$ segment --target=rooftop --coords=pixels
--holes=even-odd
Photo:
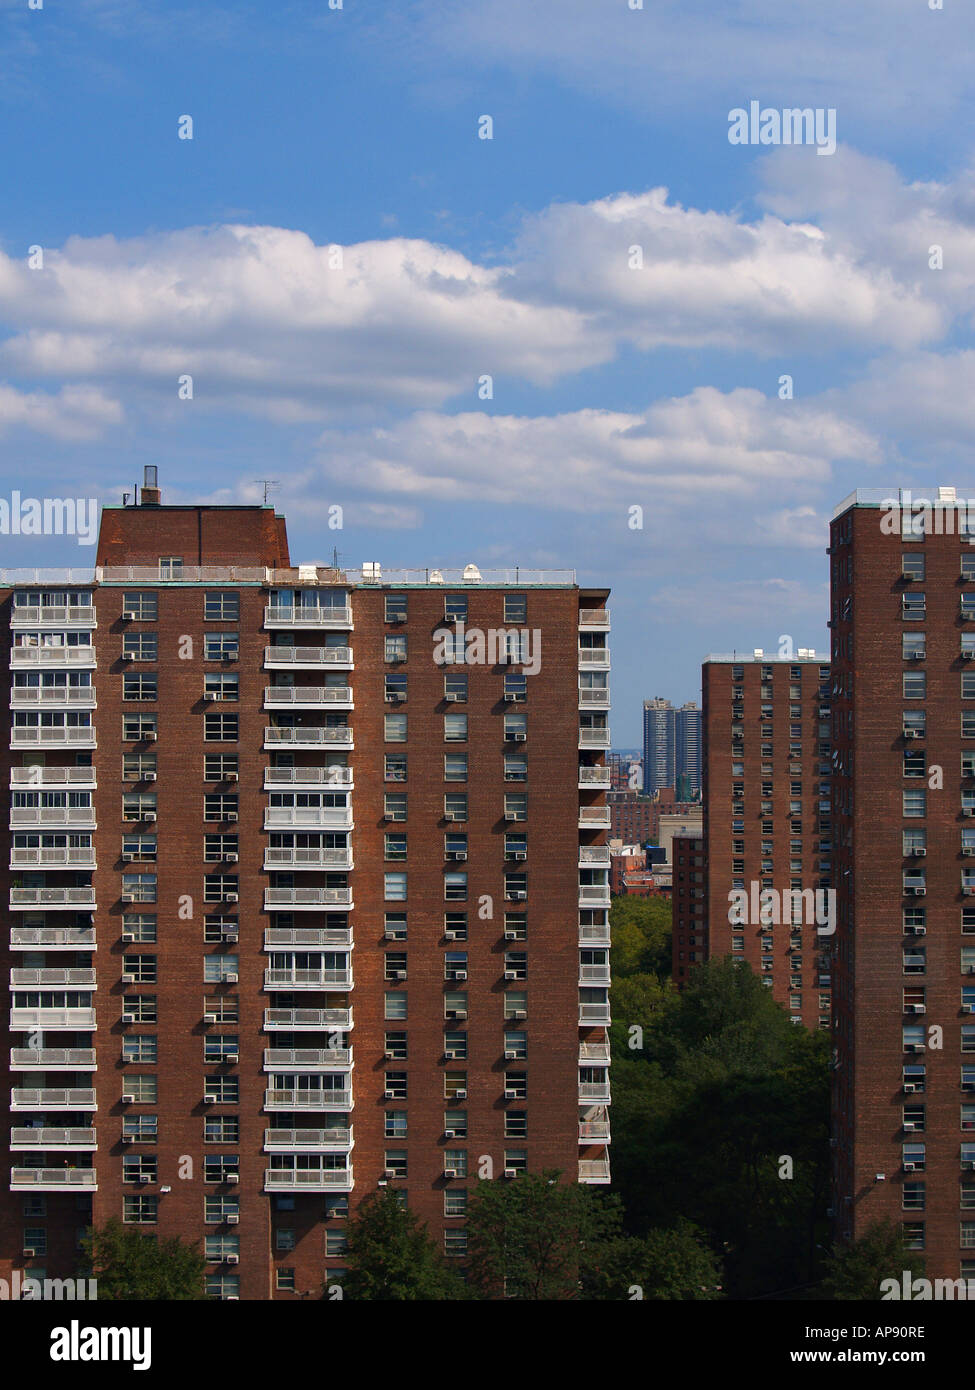
[[[939,486],[934,489],[934,496],[929,493],[914,493],[911,489],[897,488],[862,488],[854,490],[835,507],[832,513],[833,521],[853,507],[877,508],[914,505],[969,506],[968,498],[959,498],[955,487]]]
[[[374,564],[366,564],[359,569],[304,565],[282,570],[262,567],[221,566],[183,566],[177,576],[161,576],[156,566],[106,566],[82,569],[0,569],[0,586],[78,586],[130,584],[173,585],[201,583],[231,583],[260,585],[268,587],[388,587],[475,588],[508,586],[521,588],[540,587],[575,587],[575,570],[540,570],[520,568],[481,571],[475,566],[442,569],[428,568],[385,570]]]
[[[799,664],[805,662],[823,664],[829,664],[830,658],[829,653],[818,653],[812,649],[800,648],[793,656],[784,656],[777,653],[767,653],[758,648],[748,652],[716,653],[709,654],[704,658],[705,663],[728,663],[741,664],[754,663],[769,664],[777,662],[785,664]]]

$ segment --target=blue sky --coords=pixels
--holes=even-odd
[[[0,492],[113,500],[155,462],[168,500],[260,500],[259,478],[276,478],[296,559],[382,560],[388,567],[468,563],[576,568],[581,582],[613,586],[614,741],[636,745],[643,697],[695,698],[707,651],[826,644],[826,522],[834,504],[856,486],[956,484],[965,496],[975,421],[972,9],[956,0],[864,0],[789,7],[770,0],[540,0],[356,0],[234,5],[108,0],[0,0],[0,188]],[[765,107],[835,108],[838,149],[730,145],[728,112],[755,99]],[[2,538],[3,564],[85,564],[89,557],[60,538]],[[332,504],[344,507],[343,530],[326,529]],[[183,374],[193,376],[193,400],[176,398]],[[193,117],[193,140],[177,139],[182,115]],[[779,399],[780,376],[792,376],[794,399]],[[493,118],[493,140],[477,138],[482,115]],[[29,247],[43,247],[43,268],[28,266]],[[942,246],[943,269],[930,268],[930,246]],[[483,375],[493,378],[493,398],[478,397]]]

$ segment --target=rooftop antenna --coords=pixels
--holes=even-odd
[[[277,480],[262,479],[253,481],[263,485],[263,499],[265,507],[268,503],[268,497],[269,491],[273,488],[281,486]]]

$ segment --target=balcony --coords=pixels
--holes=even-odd
[[[328,630],[345,629],[352,629],[352,611],[350,606],[340,607],[293,607],[277,605],[269,605],[265,607],[264,627],[274,629],[296,629],[319,628]]]
[[[10,1029],[14,1031],[34,1031],[39,1029],[46,1031],[95,1031],[97,1027],[95,1010],[82,1008],[12,1008],[10,1014]]]
[[[95,1169],[79,1168],[62,1168],[58,1169],[38,1168],[12,1168],[10,1172],[10,1191],[28,1190],[43,1193],[57,1193],[69,1188],[73,1191],[94,1192],[98,1190]]]
[[[580,609],[578,624],[579,628],[588,631],[598,630],[605,631],[610,631],[610,615],[606,609]]]
[[[606,1003],[579,1003],[579,1027],[591,1027],[608,1026],[611,1022],[610,1004]]]
[[[264,1192],[331,1192],[340,1191],[351,1192],[353,1188],[353,1169],[351,1165],[346,1170],[297,1170],[271,1169],[265,1170]]]
[[[277,1110],[286,1111],[323,1111],[332,1110],[345,1112],[353,1108],[353,1096],[351,1090],[319,1089],[268,1089],[265,1093],[264,1109],[271,1111]]]
[[[578,891],[579,895],[578,902],[580,908],[609,908],[611,904],[610,885],[606,884],[580,885]]]
[[[10,748],[15,751],[23,749],[58,749],[66,747],[86,749],[93,749],[97,747],[95,727],[80,727],[61,725],[50,726],[32,725],[27,727],[19,726],[11,728]]]
[[[353,1008],[332,1008],[324,1009],[302,1008],[271,1008],[264,1011],[264,1030],[269,1031],[279,1029],[290,1031],[347,1031],[353,1028]]]
[[[599,789],[610,789],[612,784],[611,770],[607,767],[599,766],[595,767],[580,765],[579,769],[578,784],[580,789],[594,790]]]
[[[348,830],[353,828],[353,815],[351,806],[335,807],[283,807],[266,807],[264,825],[265,830],[280,829],[323,829]]]
[[[322,707],[344,710],[354,709],[352,689],[348,686],[282,686],[264,688],[264,708],[272,710],[280,708],[299,709],[316,709]]]
[[[608,646],[604,645],[590,647],[579,644],[578,651],[578,668],[583,670],[596,669],[608,669],[610,665],[610,654]]]
[[[353,976],[351,967],[345,970],[267,969],[264,973],[264,990],[332,990],[341,991],[353,988]]]
[[[10,948],[26,950],[94,950],[96,946],[95,928],[71,927],[66,928],[13,926],[10,931]]]
[[[587,807],[579,807],[578,820],[578,829],[595,830],[611,828],[611,807],[605,806]]]
[[[15,848],[11,849],[10,868],[86,869],[93,870],[97,867],[94,848],[75,848],[66,846],[62,848]]]
[[[353,730],[348,726],[328,727],[309,725],[289,728],[266,727],[264,734],[264,749],[269,750],[276,750],[281,748],[317,750],[323,746],[341,747],[348,750],[354,747]]]
[[[11,1092],[11,1110],[22,1111],[92,1111],[96,1109],[96,1094],[94,1088],[46,1089],[32,1089],[14,1088]]]
[[[73,1151],[92,1151],[97,1148],[96,1131],[92,1128],[13,1128],[10,1132],[10,1140],[9,1147],[11,1151],[40,1150]]]
[[[265,870],[285,869],[306,870],[339,869],[351,869],[353,865],[352,848],[340,849],[299,848],[269,848],[265,850],[264,865]]]
[[[610,745],[610,729],[586,728],[580,728],[578,746],[581,750],[599,750],[608,749]]]
[[[285,1152],[300,1153],[331,1152],[350,1153],[354,1145],[353,1128],[291,1129],[265,1129],[264,1152]]]
[[[297,647],[271,646],[264,649],[264,668],[269,669],[353,669],[353,655],[351,647],[346,646],[324,647]]]
[[[611,982],[609,965],[579,965],[579,985],[586,987],[609,987]]]
[[[10,669],[49,669],[53,668],[88,669],[95,669],[96,665],[95,648],[91,645],[62,646],[15,646],[10,649]]]
[[[68,806],[27,806],[25,807],[11,807],[10,812],[10,828],[14,830],[28,828],[53,828],[96,829],[95,810],[93,806],[72,807]]]
[[[10,626],[14,629],[26,629],[43,627],[97,629],[97,620],[94,605],[71,606],[59,605],[28,605],[12,607],[11,611]]]
[[[608,868],[610,864],[610,846],[599,845],[597,846],[581,846],[579,850],[578,863],[580,867],[602,866]]]
[[[269,928],[265,930],[264,941],[264,950],[268,951],[292,948],[305,949],[350,949],[353,944],[353,935],[352,928],[298,928]]]
[[[353,1064],[352,1048],[300,1049],[288,1049],[273,1048],[264,1050],[264,1070],[273,1072],[288,1071],[351,1071]]]
[[[313,910],[336,906],[350,908],[354,907],[351,888],[267,888],[265,892],[264,905],[266,910]]]
[[[94,887],[76,887],[64,888],[43,886],[45,887],[15,887],[10,890],[9,906],[11,910],[42,908],[46,910],[96,910],[95,893]]]
[[[353,787],[353,768],[333,766],[322,767],[266,768],[264,776],[264,790],[311,788],[318,789],[324,786],[340,789],[349,789]]]
[[[601,946],[611,946],[611,933],[608,921],[602,924],[580,924],[578,941],[580,947]]]
[[[609,1042],[581,1042],[579,1046],[579,1065],[609,1065],[611,1060]]]
[[[95,767],[69,767],[44,766],[39,764],[27,767],[14,767],[10,769],[10,790],[35,790],[58,789],[69,787],[76,790],[94,790],[96,786]]]
[[[610,1167],[610,1162],[608,1158],[592,1160],[578,1160],[578,1179],[580,1183],[595,1184],[603,1184],[611,1182]]]
[[[96,1071],[96,1054],[94,1049],[58,1049],[46,1048],[34,1049],[12,1048],[10,1052],[10,1069],[16,1071]]]
[[[600,1144],[607,1144],[611,1142],[610,1122],[607,1118],[598,1120],[580,1121],[579,1126],[579,1145]]]
[[[596,1103],[609,1104],[611,1099],[608,1075],[606,1081],[599,1083],[579,1083],[578,1090],[578,1099],[580,1104],[592,1104]]]
[[[20,709],[51,708],[94,709],[96,705],[95,690],[93,686],[13,686],[10,691],[10,709]]]
[[[610,705],[610,693],[608,689],[600,688],[588,688],[580,687],[578,693],[578,708],[582,710],[597,709],[608,709]]]
[[[10,971],[10,989],[27,988],[95,990],[96,986],[96,973],[94,969],[15,968]]]

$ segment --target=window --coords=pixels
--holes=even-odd
[[[447,939],[460,940],[467,940],[468,934],[468,924],[466,912],[449,911],[444,914],[444,933]]]
[[[133,1194],[125,1194],[123,1198],[123,1222],[127,1224],[156,1224],[158,1217],[158,1197],[153,1195]]]
[[[444,740],[448,742],[467,742],[468,732],[468,722],[466,714],[454,713],[444,715]]]
[[[404,871],[384,874],[384,895],[386,900],[399,901],[405,901],[407,896],[407,875]]]
[[[468,602],[466,594],[444,594],[444,618],[447,623],[466,623],[468,611]]]
[[[294,1228],[284,1227],[278,1227],[275,1231],[275,1250],[281,1252],[287,1252],[293,1250],[296,1244],[296,1232]]]
[[[208,621],[238,621],[240,616],[240,607],[239,596],[236,592],[228,591],[215,591],[205,593],[204,606],[204,618]]]
[[[397,1179],[403,1179],[408,1176],[407,1155],[407,1150],[392,1150],[386,1149],[384,1157],[384,1169]]]
[[[398,1071],[386,1071],[384,1079],[384,1091],[386,1099],[407,1099],[408,1089],[408,1078],[406,1072]]]
[[[923,581],[925,577],[925,557],[923,552],[911,552],[902,554],[901,569],[903,578],[913,581]]]
[[[444,1173],[451,1172],[458,1178],[467,1178],[467,1150],[447,1148],[444,1151]]]
[[[384,1019],[389,1020],[402,1021],[407,1019],[407,1001],[408,997],[406,991],[387,991],[384,996]]]
[[[204,1095],[212,1096],[222,1104],[239,1104],[239,1076],[218,1074],[204,1077]]]
[[[506,754],[504,758],[504,780],[508,782],[525,782],[527,778],[527,758],[522,754]]]
[[[25,1227],[23,1234],[23,1249],[35,1257],[46,1256],[47,1252],[47,1239],[45,1227]]]
[[[444,874],[444,895],[446,901],[466,901],[468,896],[468,877],[466,872],[452,871]]]
[[[123,645],[122,649],[123,657],[128,660],[145,661],[156,661],[158,657],[158,635],[154,632],[138,633],[128,632],[123,635]]]
[[[226,742],[231,741],[235,742],[239,740],[239,716],[235,714],[206,714],[204,721],[204,739],[209,742],[218,741]]]
[[[407,740],[407,716],[404,712],[394,714],[385,714],[384,719],[384,741],[389,742],[403,742]]]
[[[905,790],[902,797],[903,803],[902,809],[904,818],[922,818],[926,816],[926,789],[917,789],[915,790]]]
[[[384,1039],[384,1050],[392,1059],[403,1060],[407,1059],[407,1034],[400,1032],[386,1032]]]
[[[385,1138],[406,1139],[408,1131],[407,1111],[389,1110],[384,1112],[384,1134]]]
[[[384,858],[388,861],[405,861],[407,857],[407,837],[405,833],[386,833],[384,837]]]
[[[385,935],[388,939],[405,940],[407,936],[407,920],[406,913],[385,913],[384,920]]]
[[[444,755],[444,780],[450,782],[466,782],[468,777],[468,759],[467,754],[452,753]]]
[[[504,796],[504,818],[508,821],[522,821],[527,820],[527,795],[519,793],[510,793],[506,792]]]
[[[205,1212],[204,1219],[207,1224],[223,1223],[230,1216],[239,1215],[239,1198],[235,1196],[214,1195],[204,1196]]]
[[[384,781],[389,782],[405,782],[407,778],[407,756],[404,752],[400,754],[386,754],[384,761]]]
[[[153,955],[125,955],[122,962],[123,983],[155,983],[157,979],[157,957]]]
[[[122,1136],[141,1143],[156,1143],[158,1136],[158,1116],[154,1114],[141,1114],[123,1114],[122,1125]],[[124,1094],[131,1094],[127,1090]]]
[[[524,713],[504,714],[504,739],[508,742],[524,742],[527,738],[527,717]]]
[[[204,675],[204,698],[208,700],[225,701],[236,701],[239,697],[239,678],[237,674],[213,673]]]
[[[158,1040],[157,1035],[141,1034],[143,1035],[127,1035],[122,1038],[122,1062],[156,1063],[158,1056]]]
[[[237,633],[205,633],[204,638],[204,659],[208,661],[237,660],[239,656],[239,637]]]
[[[129,701],[155,701],[158,697],[158,675],[154,673],[123,673],[123,684],[122,699]]]
[[[466,821],[468,817],[468,801],[467,794],[461,793],[451,793],[444,796],[444,818],[449,821]]]
[[[183,557],[168,556],[159,558],[159,579],[164,580],[177,580],[181,578],[183,569]]]
[[[123,600],[123,613],[131,615],[132,620],[147,621],[155,621],[158,617],[158,597],[156,593],[149,590],[143,591],[132,591],[124,593]]]
[[[465,702],[468,698],[468,677],[466,673],[444,675],[444,698],[449,702]]]
[[[406,621],[407,617],[407,595],[403,593],[386,593],[385,598],[385,623],[396,623]]]
[[[504,675],[503,691],[505,700],[511,702],[524,702],[527,698],[527,676],[523,673],[510,673]]]
[[[405,979],[407,972],[407,952],[385,952],[384,961],[384,977],[387,982]]]
[[[398,822],[405,822],[407,818],[407,797],[405,793],[386,793],[384,797],[384,815],[387,820]]]
[[[405,701],[408,695],[407,678],[405,674],[395,673],[386,673],[384,679],[384,699],[386,703],[400,703]]]
[[[239,1118],[235,1116],[205,1116],[204,1121],[204,1142],[239,1143],[240,1138],[239,1127]]]
[[[902,593],[902,619],[907,620],[922,620],[925,616],[925,597],[924,592],[912,591]]]
[[[465,1217],[467,1213],[467,1199],[468,1195],[466,1189],[460,1188],[444,1188],[444,1206],[443,1211],[445,1217]]]
[[[405,634],[387,634],[384,639],[384,661],[389,662],[401,662],[407,660],[407,638]]]
[[[204,983],[221,983],[227,981],[230,975],[239,975],[239,958],[236,954],[226,953],[211,954],[204,957]]]
[[[505,593],[504,598],[504,623],[527,623],[527,595],[523,593]]]
[[[131,1095],[137,1103],[148,1104],[156,1103],[158,1095],[157,1075],[153,1074],[140,1074],[126,1073],[122,1080],[122,1094]]]
[[[905,632],[902,636],[902,660],[917,660],[924,659],[926,650],[925,633]]]
[[[122,879],[122,902],[155,902],[157,893],[157,879],[155,874],[123,874]]]
[[[964,672],[961,676],[961,694],[962,698],[969,699],[975,698],[975,673],[971,672]]]
[[[922,700],[926,698],[926,673],[922,671],[904,671],[903,676],[903,694],[905,699],[911,699]]]
[[[347,1234],[342,1228],[326,1229],[325,1236],[325,1257],[334,1257],[341,1256],[347,1253],[348,1245],[348,1239]]]

